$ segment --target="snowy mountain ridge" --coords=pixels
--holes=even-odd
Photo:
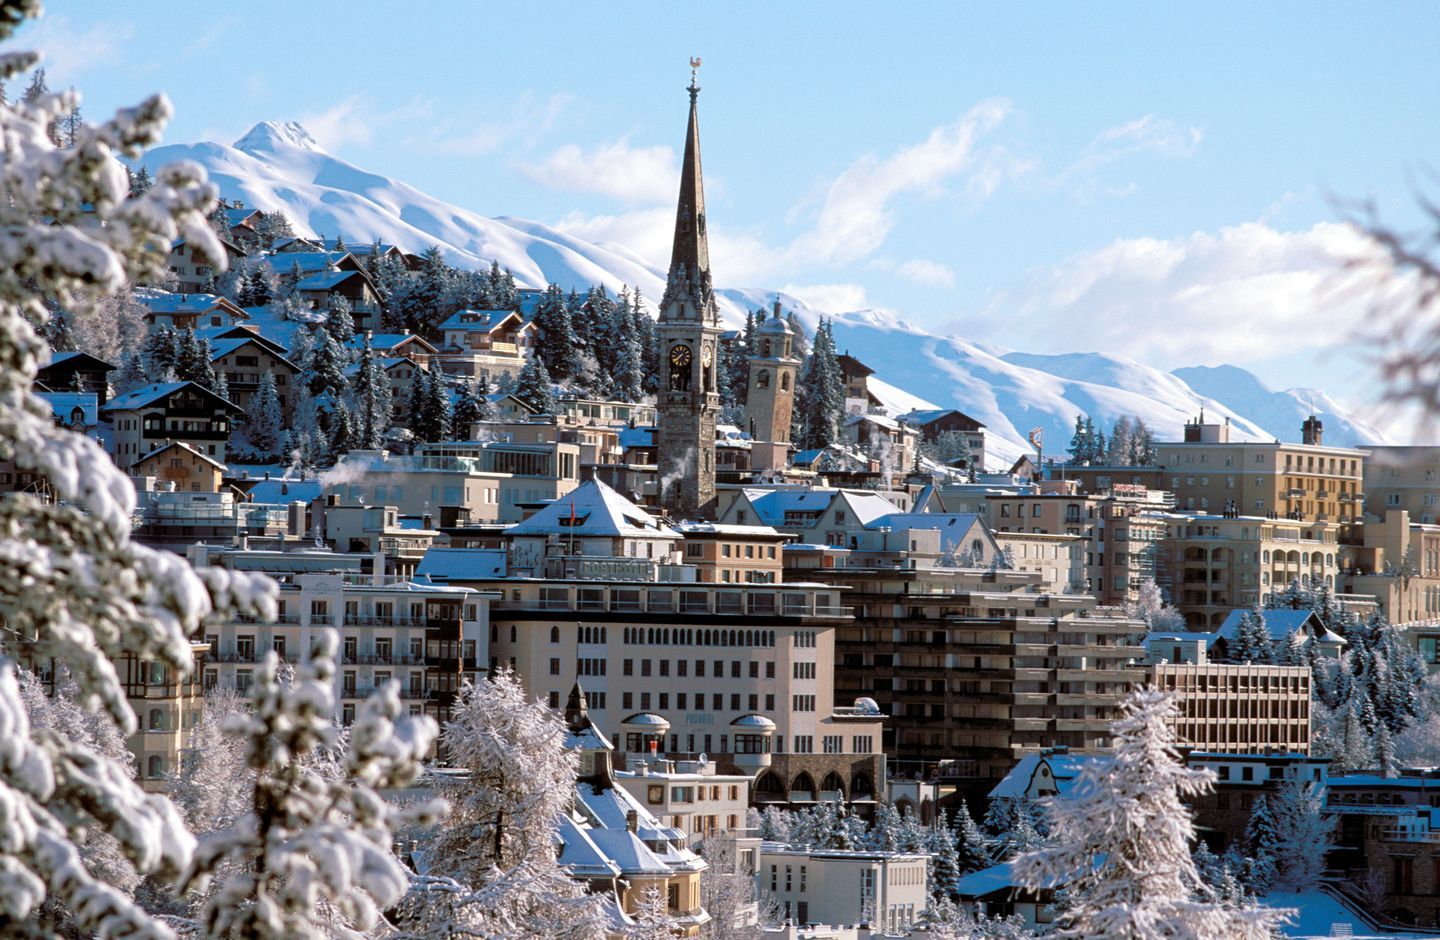
[[[1326,425],[1326,443],[1338,445],[1390,443],[1382,432],[1351,414],[1323,392],[1304,389],[1273,391],[1254,375],[1235,366],[1199,367],[1166,372],[1123,357],[1099,353],[1031,354],[934,334],[886,310],[820,311],[789,295],[761,288],[725,288],[716,291],[723,319],[738,326],[748,310],[767,307],[777,298],[812,326],[821,314],[833,316],[839,349],[852,350],[877,373],[876,393],[892,413],[930,405],[961,410],[987,425],[992,466],[1030,452],[1024,438],[1031,428],[1043,429],[1046,454],[1064,454],[1077,413],[1085,413],[1107,431],[1120,415],[1138,415],[1164,438],[1178,438],[1183,423],[1204,409],[1207,417],[1230,420],[1234,439],[1296,441],[1311,402]],[[225,197],[264,211],[283,210],[299,232],[342,237],[354,242],[376,239],[416,252],[437,244],[453,264],[487,268],[493,259],[512,271],[520,285],[539,288],[553,282],[567,289],[638,287],[652,304],[663,294],[665,272],[622,246],[593,244],[540,223],[507,216],[489,217],[445,203],[401,181],[370,173],[324,151],[303,126],[294,122],[262,122],[231,145],[205,142],[156,148],[142,162],[151,169],[184,158],[204,166]]]

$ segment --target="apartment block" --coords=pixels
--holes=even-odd
[[[1161,690],[1174,693],[1179,712],[1173,724],[1179,746],[1234,753],[1278,751],[1308,755],[1310,749],[1311,669],[1307,666],[1242,665],[1207,663],[1158,663],[1150,666],[1150,682]]]
[[[779,903],[784,919],[800,924],[869,924],[876,935],[904,936],[929,906],[927,879],[928,855],[857,850],[821,850],[770,842],[762,843],[757,886]]]

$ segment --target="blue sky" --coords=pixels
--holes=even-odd
[[[1440,154],[1440,123],[1433,119],[1440,82],[1440,6],[1432,3],[1318,4],[871,4],[424,3],[403,17],[382,4],[149,2],[141,6],[53,0],[46,20],[22,32],[49,54],[52,84],[78,86],[92,115],[163,89],[177,107],[167,141],[234,140],[258,120],[301,120],[330,152],[484,214],[532,218],[663,260],[683,128],[688,56],[702,55],[702,130],[717,280],[725,286],[788,287],[831,309],[884,306],[923,326],[1027,351],[1095,350],[1125,354],[1162,367],[1231,361],[1250,366],[1274,385],[1314,384],[1365,398],[1367,375],[1353,351],[1369,305],[1335,263],[1364,249],[1341,225],[1331,198],[1373,198],[1395,223],[1415,224],[1412,193]]]

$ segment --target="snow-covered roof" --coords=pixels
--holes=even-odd
[[[776,723],[766,716],[755,713],[751,713],[738,717],[729,724],[733,727],[754,729],[758,731],[774,731],[777,727]]]
[[[235,412],[240,412],[241,409],[202,386],[188,382],[157,383],[141,387],[111,400],[101,411],[104,413],[148,407],[157,403],[187,386],[192,386],[200,392]]]
[[[318,480],[297,480],[281,478],[257,481],[249,490],[250,500],[259,503],[281,504],[298,501],[311,502],[322,495],[323,487]]]
[[[674,524],[675,529],[686,535],[715,535],[739,538],[773,538],[782,539],[790,537],[770,526],[764,525],[744,525],[686,521]]]
[[[784,526],[786,512],[822,513],[837,500],[844,503],[848,512],[847,525],[851,520],[863,526],[882,516],[898,513],[897,507],[877,494],[834,489],[746,488],[743,492],[763,524],[774,526]]]
[[[82,423],[87,426],[92,426],[98,423],[99,406],[97,392],[38,392],[38,396],[49,404],[55,419],[63,424],[70,424],[75,408],[82,410]]]
[[[1011,862],[1005,862],[1000,864],[964,875],[956,883],[956,891],[962,899],[982,898],[1000,891],[1022,888],[1016,876]],[[1044,882],[1044,887],[1054,887],[1063,883],[1063,879],[1051,878]]]
[[[325,271],[336,265],[345,258],[348,252],[321,251],[308,251],[304,252],[287,252],[270,256],[266,261],[277,274],[290,274],[298,267],[302,275]]]
[[[325,291],[330,290],[342,283],[356,277],[365,278],[364,274],[359,271],[338,271],[336,272],[318,272],[305,277],[296,282],[295,287],[297,291]]]
[[[656,428],[652,426],[638,426],[636,427],[623,427],[618,434],[618,442],[622,449],[647,448],[655,445]]]
[[[433,346],[417,334],[409,333],[371,333],[370,338],[370,343],[372,350],[391,350],[408,343],[417,343],[431,353],[435,351]],[[345,344],[347,348],[356,349],[362,349],[365,342],[365,334],[358,334]]]
[[[221,306],[232,306],[230,302],[220,296],[202,292],[186,293],[179,293],[150,288],[135,290],[135,298],[152,313],[199,313],[206,312]]]
[[[505,577],[507,569],[505,550],[496,549],[449,548],[430,547],[420,561],[415,572],[417,577],[426,577],[433,580],[450,581],[480,580]]]
[[[392,369],[404,365],[415,366],[415,362],[405,357],[380,357],[376,360],[382,371],[388,371]],[[343,369],[343,373],[348,376],[353,375],[357,375],[361,366],[357,363],[353,363]]]
[[[215,361],[249,344],[253,344],[260,347],[286,365],[299,369],[281,354],[275,352],[272,345],[266,342],[259,336],[229,337],[220,339],[208,340],[211,352],[211,361]]]
[[[622,537],[681,538],[678,533],[601,481],[592,478],[569,493],[551,502],[528,519],[510,527],[507,531],[510,535],[544,535]]]
[[[192,456],[200,458],[223,472],[227,469],[225,465],[200,452],[193,447],[181,441],[173,441],[160,445],[137,459],[137,464],[151,459],[172,449],[179,449]]]
[[[889,528],[893,531],[902,532],[913,530],[936,530],[957,535],[963,534],[980,521],[980,517],[973,513],[901,513],[897,512],[874,518],[863,526],[868,529]]]
[[[1346,641],[1336,633],[1325,628],[1313,611],[1283,608],[1261,610],[1260,614],[1267,632],[1275,642],[1282,642],[1294,631],[1301,630],[1321,643],[1345,645]],[[1241,621],[1250,609],[1232,609],[1215,634],[1214,639],[1226,638],[1227,642],[1233,642],[1238,634]]]
[[[453,314],[439,325],[439,330],[458,329],[491,331],[497,328],[513,317],[523,321],[523,317],[511,310],[485,310],[465,309]]]
[[[620,870],[591,838],[591,829],[582,825],[568,814],[560,818],[557,832],[560,842],[558,863],[576,877],[599,878],[614,877],[620,875]]]
[[[1037,778],[1052,784],[1055,792],[1061,795],[1068,793],[1084,768],[1097,762],[1109,762],[1109,756],[1069,754],[1041,754],[1031,753],[1024,756],[988,794],[991,799],[1023,799],[1030,795],[1033,784]]]

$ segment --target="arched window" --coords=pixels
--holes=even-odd
[[[790,391],[790,376],[788,372],[781,373],[781,390],[786,391]]]
[[[867,797],[873,795],[873,783],[869,775],[862,771],[857,771],[852,777],[851,790],[852,796],[856,798]]]
[[[550,633],[550,641],[553,645],[559,643],[560,639],[560,632],[558,626],[552,626]]]
[[[514,644],[517,640],[517,629],[515,625],[512,625],[510,629],[510,642]]]
[[[766,389],[770,387],[770,374],[768,370],[762,370],[757,373],[756,382],[757,389]]]
[[[844,787],[843,782],[840,777],[836,772],[832,771],[825,775],[821,784],[821,791],[827,793],[836,793],[840,799],[844,799]]]
[[[604,644],[608,642],[607,633],[608,635],[608,629],[603,626],[600,629],[600,643]]]
[[[164,713],[158,708],[153,708],[149,711],[148,720],[148,728],[152,731],[157,731],[164,730]]]
[[[772,772],[766,771],[758,777],[753,787],[757,802],[784,800],[785,796],[784,786],[779,776]]]
[[[148,758],[147,769],[147,776],[151,778],[156,778],[161,776],[163,771],[163,759],[157,755],[153,755]]]
[[[792,798],[814,799],[815,788],[813,778],[806,772],[802,772],[793,779],[790,787]]]
[[[768,339],[763,339],[761,345],[761,353],[762,357],[769,358],[771,355],[771,341]]]

